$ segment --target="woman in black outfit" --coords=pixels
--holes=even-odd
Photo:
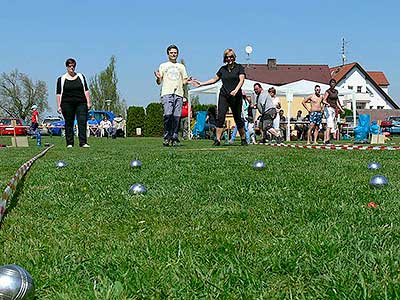
[[[57,81],[56,95],[58,108],[58,112],[63,114],[65,122],[65,131],[67,148],[73,147],[74,143],[74,121],[76,116],[78,125],[79,145],[86,148],[90,147],[87,143],[87,137],[86,133],[87,129],[87,121],[88,109],[90,109],[90,97],[86,80],[84,76],[80,73],[75,73],[76,61],[70,57],[65,64],[67,68],[67,73],[59,77]]]
[[[230,107],[237,127],[241,137],[241,145],[247,145],[246,139],[245,137],[244,122],[241,116],[242,108],[242,93],[241,88],[245,79],[245,72],[243,66],[235,62],[236,58],[236,55],[233,49],[228,48],[224,51],[223,60],[225,64],[218,71],[215,77],[207,81],[203,82],[194,79],[194,86],[203,86],[212,84],[222,79],[222,86],[220,90],[218,102],[218,107],[216,127],[216,138],[213,146],[219,146],[222,133],[223,133],[225,120],[228,109]]]

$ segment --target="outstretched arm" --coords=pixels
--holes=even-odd
[[[191,82],[193,86],[197,87],[204,86],[208,85],[213,84],[220,80],[219,76],[216,75],[216,76],[206,81],[202,82],[196,79],[192,79]]]

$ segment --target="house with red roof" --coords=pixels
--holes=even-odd
[[[388,88],[390,84],[384,73],[380,71],[367,71],[358,63],[354,62],[348,64],[332,67],[330,69],[331,75],[337,82],[338,87],[354,90],[355,93],[357,109],[400,109],[399,105],[388,95]],[[351,97],[347,96],[342,100],[347,107],[351,106]]]
[[[246,78],[252,80],[279,86],[298,81],[302,79],[327,84],[331,78],[330,69],[328,65],[295,64],[277,64],[277,59],[268,59],[266,64],[251,64],[245,65]]]
[[[308,64],[277,64],[277,59],[269,58],[265,64],[251,64],[245,65],[246,78],[252,80],[279,86],[301,80],[307,80],[327,84],[331,78],[336,79],[338,87],[354,90],[355,94],[357,109],[400,109],[399,105],[389,96],[388,92],[389,82],[384,73],[380,71],[367,71],[358,63],[352,63],[339,66],[331,67],[325,64],[316,65]],[[351,109],[352,97],[350,94],[341,98],[343,105]]]

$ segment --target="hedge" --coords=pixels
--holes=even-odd
[[[144,135],[147,136],[162,136],[163,134],[163,108],[161,103],[150,103],[146,108],[146,115],[144,127]]]
[[[127,125],[126,123],[127,129],[127,135],[130,136],[135,136],[136,134],[136,128],[144,128],[145,120],[146,116],[145,111],[143,107],[130,106],[127,111]]]

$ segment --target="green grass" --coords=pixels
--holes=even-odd
[[[400,231],[399,174],[399,151],[335,151],[277,148],[265,146],[227,147],[220,151],[198,150],[210,147],[210,141],[184,142],[181,148],[162,148],[160,139],[91,139],[91,149],[66,149],[62,139],[45,137],[43,142],[53,141],[56,146],[34,164],[25,179],[0,230],[0,264],[16,263],[27,269],[37,282],[37,299],[391,299],[400,298]],[[3,186],[21,164],[41,150],[34,148],[0,150],[0,180]],[[388,177],[389,185],[382,189],[372,189],[368,184],[370,177],[378,172]],[[131,196],[128,192],[130,185],[137,182],[144,183],[148,189],[147,195]],[[264,171],[253,170],[250,165],[257,159],[263,159],[268,165]],[[141,159],[143,166],[141,170],[131,170],[128,163],[135,158]],[[367,170],[367,163],[378,160],[384,167],[378,171]],[[54,164],[58,160],[68,161],[68,168],[57,169]],[[379,204],[375,210],[366,206],[371,200]]]

